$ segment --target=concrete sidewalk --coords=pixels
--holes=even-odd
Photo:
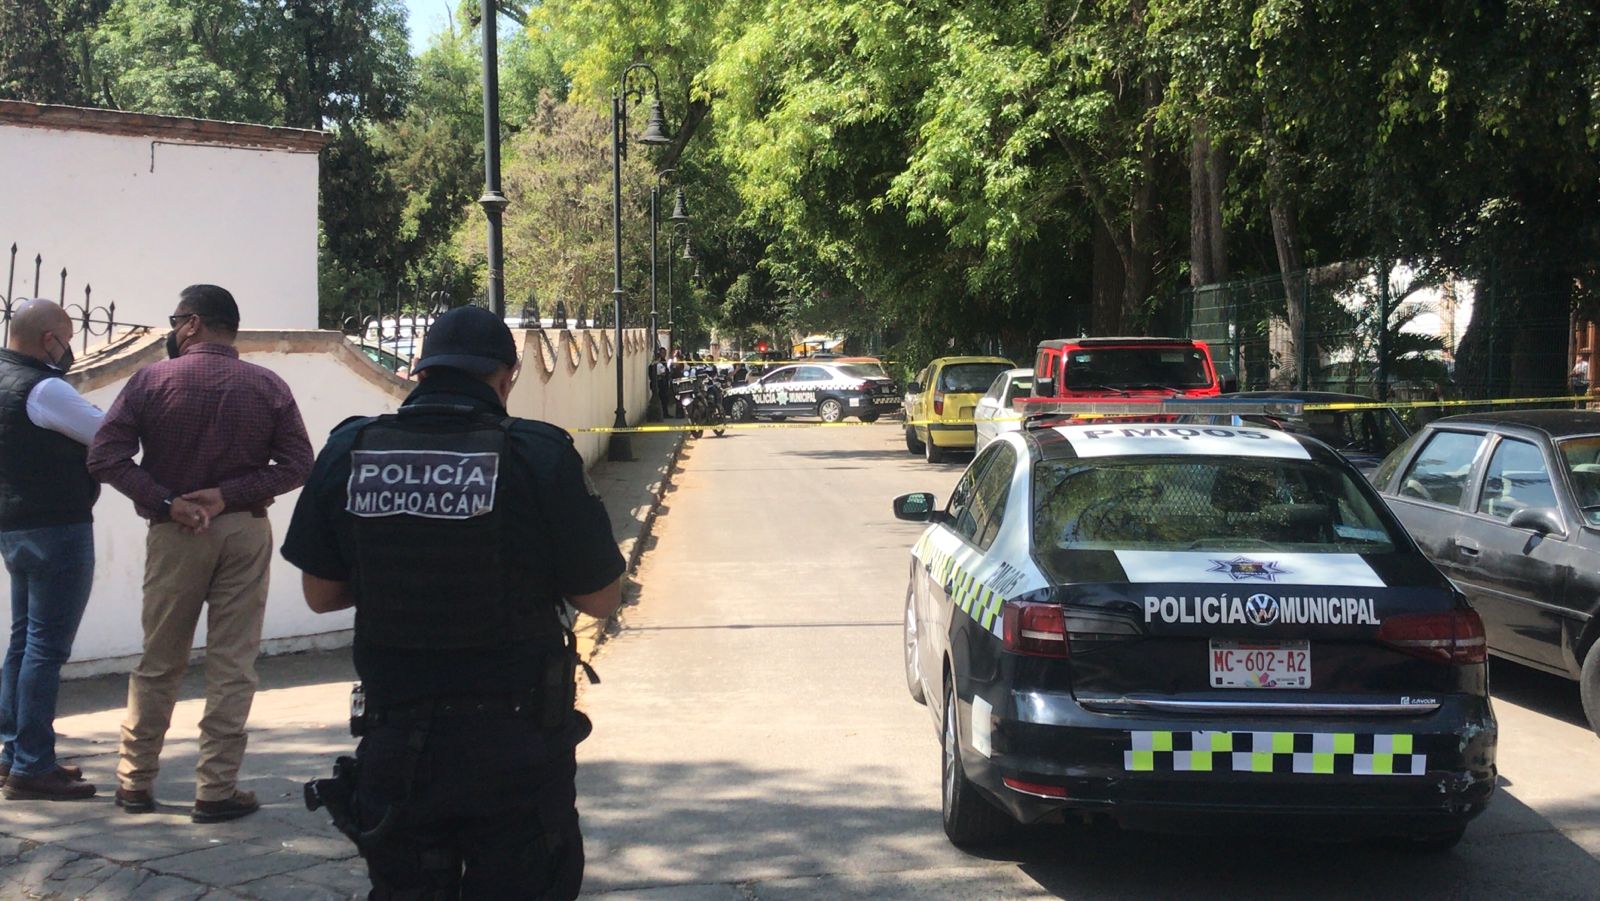
[[[365,868],[349,841],[335,831],[324,814],[304,810],[301,785],[308,779],[330,775],[333,759],[354,749],[347,722],[347,695],[354,676],[347,649],[262,659],[259,689],[250,720],[250,742],[240,786],[256,793],[264,808],[255,815],[229,823],[199,826],[189,821],[199,721],[204,705],[203,667],[195,666],[186,677],[163,754],[163,774],[157,786],[158,812],[141,816],[125,815],[112,804],[120,727],[126,698],[126,677],[113,675],[64,683],[57,722],[59,757],[82,768],[101,793],[83,802],[0,801],[0,898],[175,899],[340,899],[366,896]],[[680,434],[633,435],[634,462],[598,464],[590,474],[607,505],[619,544],[632,569],[642,552],[682,442]],[[608,631],[605,623],[580,623],[585,653]]]

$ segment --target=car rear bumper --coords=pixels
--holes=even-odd
[[[1353,719],[1325,717],[1150,717],[1095,713],[1078,706],[1070,694],[1015,692],[1007,716],[991,715],[987,755],[966,752],[967,774],[1021,822],[1032,822],[1065,810],[1105,812],[1126,825],[1144,828],[1211,828],[1259,825],[1269,829],[1301,822],[1356,836],[1412,835],[1446,831],[1482,812],[1494,790],[1496,725],[1486,699],[1458,696],[1428,715]],[[1039,796],[1064,791],[1065,797]],[[1006,778],[1026,785],[1007,786]]]
[[[941,448],[973,449],[976,442],[976,427],[972,422],[964,423],[931,423],[927,425],[929,442]]]

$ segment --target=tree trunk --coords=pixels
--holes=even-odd
[[[1211,140],[1205,120],[1199,119],[1194,123],[1189,165],[1190,175],[1190,284],[1194,288],[1226,281],[1229,274],[1221,208],[1226,178],[1226,161],[1219,147]]]
[[[1269,212],[1284,294],[1288,335],[1288,358],[1281,362],[1285,371],[1298,382],[1298,374],[1307,369],[1302,362],[1312,359],[1306,339],[1306,286],[1297,207],[1291,191],[1288,187],[1275,158],[1268,162],[1273,172],[1268,178]]]
[[[1097,217],[1094,222],[1093,235],[1093,278],[1091,320],[1091,333],[1099,337],[1120,334],[1122,330],[1123,294],[1125,274],[1122,258],[1112,234],[1104,221]]]
[[[1457,394],[1469,398],[1562,396],[1568,392],[1566,354],[1554,352],[1554,348],[1565,348],[1569,337],[1573,284],[1571,274],[1554,266],[1498,272],[1475,281],[1472,317],[1459,346],[1454,377]]]

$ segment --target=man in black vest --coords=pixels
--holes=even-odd
[[[94,570],[92,512],[99,486],[86,472],[86,452],[103,415],[61,378],[73,362],[71,318],[61,307],[47,300],[23,300],[13,312],[6,348],[0,351],[0,552],[11,580],[12,628],[0,680],[0,778],[5,799],[69,800],[94,796],[96,787],[82,780],[80,768],[57,764],[53,729],[61,667],[67,660],[90,593]]]
[[[365,710],[352,706],[352,729],[363,735],[354,760],[341,757],[334,780],[318,780],[308,788],[308,805],[326,804],[367,860],[374,898],[575,898],[582,881],[583,855],[575,802],[575,745],[588,734],[588,720],[573,709],[575,655],[562,601],[600,618],[618,607],[624,564],[600,500],[567,433],[546,423],[510,418],[504,408],[519,368],[515,342],[501,319],[479,307],[452,309],[433,323],[417,366],[421,380],[396,415],[352,419],[334,429],[297,504],[282,552],[302,572],[306,603],[319,614],[355,607],[354,660]]]

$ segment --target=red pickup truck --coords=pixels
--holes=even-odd
[[[1137,337],[1109,337],[1048,340],[1038,345],[1032,397],[1016,399],[1021,410],[1029,403],[1068,400],[1159,400],[1176,397],[1209,397],[1221,394],[1221,385],[1209,350],[1205,343],[1188,339]]]

